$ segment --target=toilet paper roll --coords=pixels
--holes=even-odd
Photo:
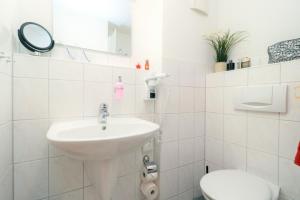
[[[147,200],[155,200],[158,196],[158,187],[152,182],[148,182],[150,183],[143,183],[141,186],[141,190],[144,195],[145,196]]]
[[[145,183],[156,181],[158,178],[158,172],[150,173],[149,174],[145,171],[147,170],[144,170],[141,175],[142,182]]]

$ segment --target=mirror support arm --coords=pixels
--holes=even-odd
[[[82,50],[83,54],[87,62],[90,62],[91,61],[86,54],[85,50],[83,48]]]
[[[67,51],[69,57],[73,60],[75,60],[75,58],[71,53],[68,47],[66,47],[66,51]]]

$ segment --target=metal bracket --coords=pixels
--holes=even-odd
[[[148,164],[150,161],[150,157],[147,155],[146,154],[143,158],[143,161],[144,165]]]
[[[75,58],[71,53],[68,46],[67,48],[66,46],[66,50],[67,52],[69,57],[73,60],[75,60]]]
[[[150,161],[150,157],[147,155],[146,154],[143,158],[144,167],[149,175],[149,173],[154,173],[158,171],[158,166],[154,161]]]
[[[91,62],[91,61],[86,54],[85,50],[83,48],[82,50],[83,54],[87,62]]]

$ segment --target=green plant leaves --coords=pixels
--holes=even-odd
[[[247,32],[241,31],[232,33],[229,31],[227,31],[227,32],[219,34],[213,34],[207,37],[206,38],[206,39],[209,43],[210,47],[211,45],[215,51],[216,55],[216,62],[227,62],[229,55],[229,54],[233,48],[235,46],[239,43],[243,41],[248,37],[246,33]]]

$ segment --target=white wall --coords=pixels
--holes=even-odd
[[[132,54],[131,58],[126,59],[119,56],[113,56],[115,59],[125,61],[120,65],[134,67],[137,62],[139,62],[143,64],[146,59],[149,59],[151,66],[159,71],[161,63],[160,59],[161,55],[161,29],[162,24],[161,20],[162,14],[162,2],[158,0],[136,0],[132,2]],[[16,22],[14,26],[14,32],[23,23],[27,21],[33,21],[41,24],[47,28],[51,32],[53,32],[52,17],[52,0],[46,0],[42,1],[36,0],[30,0],[26,1],[18,0]],[[57,57],[70,59],[66,54],[65,50],[57,47],[52,53],[53,57]],[[105,54],[93,51],[86,52],[92,61],[96,62],[97,58],[93,58],[96,54],[99,57],[106,56]],[[78,58],[75,60],[84,60],[80,51],[71,48],[73,55]],[[33,8],[36,7],[40,8],[33,12]],[[23,50],[20,52],[24,52],[24,48]]]
[[[16,24],[14,25],[15,31],[19,28],[22,23],[27,22],[35,22],[41,24],[51,32],[53,32],[52,21],[52,0],[43,0],[45,1],[31,0],[25,1],[19,0],[15,0],[17,1],[16,14]]]
[[[227,30],[229,29],[233,31],[244,30],[248,32],[250,37],[247,42],[243,43],[233,54],[233,58],[238,58],[248,56],[253,58],[254,64],[266,63],[268,61],[267,48],[268,46],[280,41],[299,38],[300,30],[299,22],[300,14],[298,11],[300,4],[299,0],[287,0],[283,1],[265,0],[264,1],[258,0],[245,1],[235,0],[219,0],[217,9],[218,17],[218,30]]]
[[[151,70],[162,70],[171,74],[171,77],[160,90],[156,112],[160,113],[158,121],[163,123],[163,143],[161,147],[160,161],[162,170],[161,189],[161,200],[165,200],[171,197],[176,197],[182,199],[191,199],[200,195],[198,183],[204,172],[204,115],[205,77],[208,65],[211,61],[207,55],[207,46],[203,42],[203,34],[209,31],[213,24],[213,11],[209,17],[196,13],[189,9],[189,2],[182,0],[177,2],[154,0],[137,0],[133,2],[132,35],[133,40],[132,51],[132,64],[143,63],[145,59],[150,59]],[[24,58],[17,56],[15,80],[15,92],[17,97],[14,104],[15,118],[16,142],[22,139],[22,127],[28,127],[28,137],[34,133],[38,135],[34,137],[36,141],[42,140],[44,145],[33,145],[34,148],[41,148],[36,152],[45,152],[37,155],[32,151],[27,152],[26,156],[16,155],[15,165],[19,171],[15,172],[15,191],[16,197],[25,196],[30,200],[41,194],[44,197],[53,195],[53,180],[60,174],[50,174],[50,177],[46,177],[47,171],[54,167],[59,170],[70,161],[54,156],[45,149],[44,134],[49,122],[44,120],[44,114],[46,118],[79,117],[86,115],[86,109],[93,114],[96,108],[80,103],[81,96],[86,94],[77,94],[72,98],[76,100],[73,106],[64,113],[54,108],[68,105],[70,102],[60,102],[55,104],[57,98],[53,94],[63,86],[55,87],[55,77],[51,77],[52,71],[59,74],[61,70],[68,69],[61,63],[49,64],[50,74],[35,73],[36,69],[27,69],[33,58]],[[130,99],[122,106],[113,105],[112,109],[121,109],[121,114],[131,114],[142,115],[154,112],[153,108],[143,101],[142,95],[144,91],[142,82],[144,72],[136,72],[136,88],[127,92],[134,93],[136,99]],[[31,6],[36,5],[36,0],[32,0],[20,6],[19,24],[24,20],[36,21],[43,24],[51,30],[51,4],[43,2],[43,17],[30,14]],[[142,199],[136,186],[140,182],[130,186],[126,181],[132,182],[138,171],[132,171],[123,173],[119,186],[124,189],[117,192],[116,196],[122,195],[123,199]],[[108,64],[113,66],[118,65],[128,66],[131,62],[121,57],[108,55],[102,55],[95,52],[88,52],[88,56],[96,63],[103,65]],[[78,73],[74,75],[68,74],[60,78],[68,91],[73,89],[75,82],[78,87],[82,85],[80,77],[82,65],[72,64]],[[42,194],[35,190],[29,193],[22,190],[23,178],[27,174],[40,172],[37,181],[29,186],[33,188],[37,185],[42,185],[45,189]],[[65,188],[64,182],[68,177],[56,183],[60,185],[58,194],[76,189],[77,196],[81,194],[82,190],[77,188],[83,185],[79,176],[77,181],[69,188]],[[27,101],[29,105],[37,100],[42,103],[40,109],[28,111],[23,107],[21,102]],[[95,90],[101,91],[102,83],[85,85],[84,91],[95,93]],[[67,58],[63,49],[56,48],[52,53],[52,57],[61,58]],[[50,91],[47,92],[47,86],[40,91],[31,89],[41,87],[42,82],[50,84]],[[98,97],[96,95],[86,97],[96,107]],[[46,102],[47,99],[39,100],[43,91],[49,96],[50,102]],[[134,167],[133,155],[129,155],[128,165]],[[26,149],[26,145],[22,147],[16,147],[15,153],[21,152]],[[37,63],[46,69],[45,59],[41,61],[36,60]],[[34,131],[29,128],[32,122],[38,129]],[[170,191],[167,186],[175,183],[176,187]],[[24,71],[19,74],[17,69],[22,69],[24,66],[28,71]],[[48,105],[50,113],[39,113],[43,110],[46,112]],[[131,101],[135,101],[134,112],[132,106]],[[47,159],[51,160],[50,165],[46,165]],[[81,168],[80,162],[73,165]],[[103,73],[100,69],[92,73]],[[80,55],[80,52],[71,51],[76,55]],[[63,163],[52,166],[56,161]],[[76,72],[74,68],[66,72]],[[20,89],[23,85],[28,85],[25,89]],[[172,91],[168,99],[167,97],[168,91]],[[168,129],[167,126],[173,126],[174,129]],[[83,65],[84,70],[90,65]],[[95,81],[104,82],[100,78]],[[31,91],[35,92],[31,95],[27,95]],[[172,174],[174,179],[168,179]],[[45,190],[49,185],[50,191]],[[33,96],[27,100],[26,96]],[[170,105],[166,109],[163,105]],[[29,167],[29,160],[33,167]],[[178,20],[182,27],[178,26]],[[132,195],[132,189],[136,190]],[[174,157],[174,161],[169,162]],[[88,195],[88,190],[84,189]]]
[[[299,102],[296,98],[296,89],[299,85],[299,61],[288,62],[275,65],[259,66],[268,62],[267,47],[280,41],[299,38],[300,27],[296,25],[300,15],[298,9],[300,2],[296,0],[278,1],[259,1],[219,0],[217,8],[218,18],[217,31],[224,31],[229,30],[234,31],[244,30],[248,32],[249,38],[234,50],[231,57],[235,59],[247,56],[251,57],[254,64],[260,67],[228,72],[207,75],[206,92],[206,163],[212,170],[226,168],[234,168],[246,170],[281,186],[281,199],[295,200],[299,198],[299,190],[300,170],[292,163],[299,139]],[[251,112],[239,112],[233,109],[232,102],[234,87],[244,85],[252,85],[255,84],[288,84],[288,113],[277,113],[271,114]]]
[[[10,57],[12,50],[12,37],[11,33],[12,29],[12,25],[15,21],[15,6],[16,1],[14,0],[10,0],[12,1],[1,1],[0,16],[0,52],[4,52],[4,53],[9,55]]]
[[[290,4],[270,1],[264,2],[255,1],[248,4],[235,0],[216,1],[209,1],[210,5],[208,16],[197,13],[189,9],[189,0],[135,0],[132,4],[133,11],[132,46],[132,59],[90,51],[86,53],[95,65],[84,63],[81,50],[72,49],[72,54],[81,62],[70,62],[47,58],[36,58],[19,55],[15,70],[15,100],[14,104],[15,118],[15,142],[26,141],[26,137],[34,138],[33,150],[27,150],[28,144],[15,146],[15,179],[16,183],[15,191],[16,199],[25,197],[30,200],[51,196],[57,194],[61,197],[76,199],[88,199],[88,196],[83,197],[83,192],[90,194],[83,178],[82,163],[68,160],[48,147],[44,136],[48,126],[52,120],[72,117],[79,118],[95,116],[94,112],[98,102],[102,100],[97,94],[105,93],[113,106],[114,114],[129,115],[145,115],[151,119],[154,112],[154,105],[148,105],[142,100],[144,72],[136,72],[132,69],[121,69],[117,66],[131,66],[150,58],[151,69],[168,73],[172,76],[164,82],[159,92],[159,99],[156,105],[157,120],[162,126],[162,143],[159,150],[161,173],[161,200],[174,199],[191,199],[200,195],[199,180],[204,172],[205,92],[205,76],[213,62],[211,50],[203,39],[203,35],[217,29],[247,30],[251,36],[248,43],[244,43],[236,57],[247,56],[265,58],[267,45],[276,41],[296,37],[300,26],[294,26],[296,19],[295,15],[298,2],[290,0]],[[207,108],[207,120],[214,119],[212,124],[221,123],[218,130],[212,129],[215,135],[210,136],[209,124],[207,124],[207,160],[212,169],[223,168],[223,145],[223,118],[225,119],[222,106],[229,94],[223,96],[223,90],[228,89],[222,84],[215,86],[209,85],[207,102],[220,101],[215,103],[221,111]],[[43,1],[33,0],[25,1],[19,0],[15,30],[23,21],[35,21],[52,30],[52,0]],[[116,198],[141,199],[138,189],[138,171],[135,158],[140,159],[139,153],[124,157],[127,162],[125,171],[121,172]],[[297,195],[299,190],[291,185],[293,178],[286,173],[286,169],[295,170],[287,151],[280,156],[271,153],[269,158],[281,161],[276,179],[285,189],[286,193]],[[111,100],[111,86],[120,72],[126,78],[129,96],[121,106]],[[36,175],[37,180],[28,185],[33,190],[22,190],[27,174]],[[55,48],[51,57],[69,59],[64,48]],[[259,168],[265,163],[257,162],[254,158],[250,167],[262,174],[270,169]],[[254,118],[274,120],[279,123],[279,116],[254,116]],[[58,102],[60,95],[65,95],[73,101]],[[289,114],[293,122],[298,115],[298,109]],[[246,159],[242,153],[238,155],[238,164]],[[249,154],[263,157],[265,152],[255,150],[257,154]],[[33,103],[39,103],[34,105],[32,110],[26,109]],[[41,186],[43,190],[35,190],[36,185]],[[68,170],[71,164],[72,170],[63,171],[65,165]],[[88,72],[92,77],[82,77]],[[248,77],[239,74],[238,79]],[[242,151],[248,151],[244,143]],[[289,143],[290,138],[281,141]],[[62,174],[66,175],[63,179],[59,179]],[[108,81],[107,77],[115,77]],[[247,119],[236,117],[242,121]],[[23,102],[28,102],[25,108]],[[285,116],[288,124],[289,117]],[[297,77],[294,81],[300,81]],[[294,177],[298,177],[297,171]],[[36,7],[40,8],[33,12]],[[283,13],[284,9],[289,11]],[[114,67],[102,66],[109,65]]]
[[[194,11],[190,9],[190,1],[186,0],[164,0],[163,21],[163,56],[169,58],[174,58],[178,60],[184,60],[197,62],[203,64],[210,64],[212,60],[209,49],[207,43],[204,39],[204,35],[213,31],[216,26],[216,0],[208,1],[209,5],[208,16],[202,14]]]
[[[164,81],[159,91],[159,100],[156,105],[156,111],[159,115],[158,122],[160,122],[162,128],[161,143],[158,149],[161,173],[160,186],[161,191],[160,196],[160,200],[175,199],[183,199],[190,200],[197,198],[201,195],[199,183],[200,179],[204,174],[204,148],[205,116],[205,76],[212,62],[209,49],[202,36],[211,31],[216,23],[214,9],[215,1],[209,1],[210,5],[209,15],[208,16],[192,11],[188,0],[163,0],[162,53],[162,71],[171,75],[169,78]]]
[[[133,66],[137,62],[144,64],[146,59],[149,59],[151,67],[155,70],[159,71],[161,66],[162,44],[162,23],[163,1],[159,0],[138,0],[133,1],[132,32],[132,58]]]
[[[12,155],[12,79],[11,75],[12,69],[12,63],[6,61],[10,59],[0,58],[0,119],[0,199],[13,200],[13,178]],[[13,19],[13,12],[14,1],[1,1],[0,16],[0,54],[6,56],[11,57],[12,53],[11,26]]]
[[[207,77],[206,100],[206,163],[211,171],[218,169],[239,169],[247,171],[263,178],[281,187],[280,199],[291,200],[298,200],[300,195],[300,168],[295,165],[293,161],[300,137],[300,102],[298,92],[300,84],[300,61],[293,61],[291,62],[281,63],[274,65],[267,65],[226,72],[210,74]],[[233,102],[236,87],[251,85],[263,85],[266,84],[277,84],[288,85],[287,104],[287,113],[271,113],[239,111],[234,109]]]
[[[56,121],[80,119],[85,119],[97,116],[97,110],[100,103],[106,102],[109,106],[109,111],[112,117],[120,117],[124,116],[139,117],[150,121],[154,119],[154,102],[144,102],[143,95],[145,90],[144,77],[148,73],[129,68],[119,67],[108,63],[103,60],[101,64],[94,64],[62,60],[45,57],[39,57],[21,54],[14,54],[14,72],[13,77],[14,85],[13,92],[14,96],[13,105],[14,151],[14,200],[62,199],[67,200],[95,200],[93,191],[84,171],[83,162],[63,156],[62,152],[48,144],[46,137],[47,130],[52,123]],[[142,199],[139,187],[139,178],[142,160],[141,150],[123,155],[120,159],[120,167],[118,175],[118,182],[113,195],[113,200],[138,200]],[[125,89],[125,94],[123,99],[119,101],[114,99],[113,88],[118,76],[122,76]],[[0,198],[4,200],[11,200],[6,198]],[[0,140],[1,144],[6,140]],[[4,146],[0,145],[0,149]]]
[[[0,59],[0,96],[1,94],[0,103],[0,199],[13,200],[13,192],[12,194],[13,189],[12,178],[13,178],[12,171],[12,121],[12,106],[11,108],[12,102],[12,92],[11,63],[7,63],[5,59]]]

